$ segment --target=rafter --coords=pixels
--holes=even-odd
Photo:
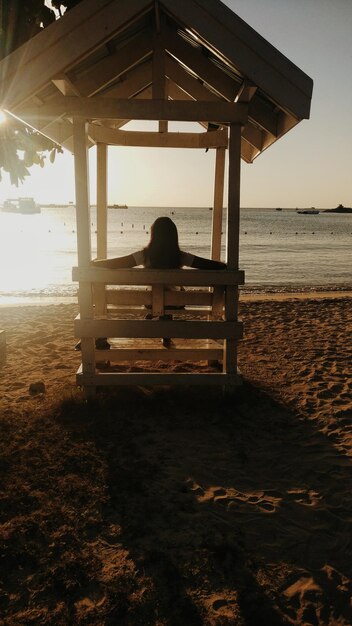
[[[233,101],[237,95],[240,84],[224,73],[219,70],[199,49],[195,48],[189,44],[172,28],[168,28],[166,33],[165,42],[167,51],[180,62],[192,70],[197,77],[211,85],[213,89],[228,100]]]
[[[174,58],[167,56],[166,59],[166,72],[167,76],[189,94],[193,99],[200,100],[218,101],[219,97],[204,86],[201,81],[195,78],[180,65]]]
[[[248,122],[242,131],[242,137],[254,147],[261,152],[263,146],[264,136],[264,132],[259,129]]]
[[[108,41],[110,37],[114,36],[129,23],[134,21],[151,8],[151,0],[131,0],[119,4],[119,10],[116,12],[116,3],[112,0],[102,0],[97,4],[96,0],[88,0],[80,5],[80,10],[70,11],[66,19],[62,19],[52,24],[19,48],[2,62],[2,77],[0,89],[0,101],[3,108],[12,108],[36,93],[55,76],[70,69],[77,61],[85,58],[101,45]]]
[[[252,83],[252,82],[247,80],[245,78],[239,90],[235,99],[235,102],[250,102],[254,96],[257,90],[257,86]]]
[[[81,77],[78,76],[74,82],[76,87],[81,95],[86,96],[91,96],[103,89],[112,82],[152,54],[153,46],[153,40],[151,32],[145,32],[131,39],[123,47],[116,50],[113,54],[108,56],[96,63]]]
[[[248,112],[249,118],[253,120],[254,123],[259,125],[264,130],[272,135],[276,138],[278,131],[278,115],[272,110],[263,102],[258,98],[254,96],[248,105]]]
[[[150,60],[133,68],[120,77],[120,81],[112,85],[102,92],[100,97],[117,98],[129,98],[135,96],[152,83],[152,62]]]
[[[252,163],[255,157],[260,152],[257,150],[243,138],[241,140],[241,155],[242,159],[248,163]]]
[[[186,25],[189,30],[194,32],[200,41],[204,41],[209,49],[221,59],[237,68],[241,74],[251,80],[275,101],[279,102],[298,119],[309,117],[310,101],[312,90],[312,80],[264,39],[259,37],[246,23],[241,20],[223,3],[210,0],[160,0],[161,4],[167,12]]]

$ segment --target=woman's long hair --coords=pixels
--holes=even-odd
[[[180,250],[178,240],[178,232],[175,223],[168,217],[160,217],[155,220],[151,227],[151,236],[148,246],[144,249],[145,259],[145,266],[157,269],[171,269],[180,267]]]

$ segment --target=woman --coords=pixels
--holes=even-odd
[[[211,260],[182,251],[179,247],[177,226],[169,217],[160,217],[155,220],[151,227],[151,235],[149,243],[145,248],[132,254],[126,256],[108,259],[97,260],[91,261],[95,266],[99,266],[111,269],[128,268],[142,265],[146,268],[157,269],[176,269],[185,266],[200,269],[225,269],[227,265],[219,261]]]
[[[155,220],[151,227],[151,235],[149,243],[145,248],[130,255],[108,259],[95,260],[91,262],[95,266],[113,269],[130,268],[138,266],[142,266],[153,269],[177,269],[185,266],[200,269],[226,269],[226,264],[222,262],[203,258],[181,250],[178,241],[178,232],[175,223],[168,217],[160,217]],[[110,345],[105,338],[96,338],[96,349],[109,349]],[[164,345],[170,344],[170,338],[163,338]],[[172,315],[165,315],[162,319],[172,319]],[[146,318],[150,320],[153,316],[149,313]],[[77,344],[76,349],[80,349],[80,344]]]

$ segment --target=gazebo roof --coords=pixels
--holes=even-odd
[[[241,102],[248,103],[248,119],[243,123],[241,155],[248,163],[304,118],[309,117],[313,81],[219,0],[85,0],[0,62],[0,90],[2,107],[65,147],[72,149],[73,115],[83,115],[90,120],[89,133],[90,145],[99,142],[133,145],[133,135],[119,130],[131,119],[158,119],[150,115],[146,100],[158,101],[159,120],[197,121],[206,126],[208,122],[223,126],[235,119],[233,112]],[[198,101],[195,105],[174,104],[170,101]]]

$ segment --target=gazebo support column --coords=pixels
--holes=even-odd
[[[226,149],[220,146],[216,151],[215,177],[214,190],[214,199],[212,221],[212,231],[211,254],[211,258],[215,260],[220,260],[221,252],[221,238],[222,226],[223,206],[224,184],[225,162]]]
[[[107,145],[102,143],[97,143],[97,229],[97,259],[107,258],[107,153],[108,155]],[[106,314],[105,291],[105,285],[94,285],[95,295],[95,303],[97,316]]]
[[[87,124],[84,120],[75,118],[73,124],[74,162],[75,174],[76,211],[78,264],[79,267],[87,267],[91,260],[90,204],[89,199],[88,157],[87,140]],[[90,283],[79,283],[78,299],[81,319],[91,319],[93,316],[93,305],[92,292]],[[88,374],[95,374],[94,338],[81,338],[82,365],[82,371]],[[95,387],[86,387],[85,390],[86,395],[93,395],[95,392]]]
[[[107,254],[107,145],[99,142],[97,145],[97,256],[99,259],[106,258]]]
[[[227,226],[226,240],[227,254],[227,267],[231,270],[238,270],[239,264],[239,235],[240,213],[240,187],[241,153],[241,126],[236,124],[231,124],[229,138],[229,161],[228,184],[228,203]],[[225,339],[223,369],[226,374],[237,374],[237,343],[236,339]],[[226,290],[225,305],[225,319],[228,321],[237,321],[238,313],[238,286],[228,286]]]
[[[216,150],[215,171],[214,188],[214,195],[212,219],[211,250],[211,258],[215,260],[220,260],[221,252],[221,237],[222,229],[223,207],[224,184],[225,162],[226,151],[225,147],[218,147]],[[209,360],[207,365],[212,366],[217,364],[217,362],[213,360]],[[211,320],[213,316],[209,315],[208,319]]]

